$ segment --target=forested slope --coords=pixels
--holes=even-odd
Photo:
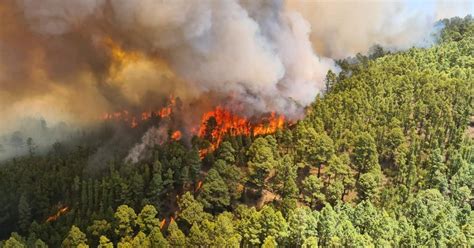
[[[444,20],[439,43],[429,48],[415,48],[402,52],[389,53],[380,48],[370,55],[338,61],[342,72],[336,75],[330,71],[327,76],[327,92],[311,104],[304,119],[272,135],[255,137],[228,136],[216,151],[201,159],[198,148],[207,141],[194,137],[192,148],[179,141],[172,141],[155,148],[153,158],[136,164],[124,163],[122,158],[113,160],[100,171],[90,172],[87,163],[98,147],[83,145],[71,150],[57,143],[47,155],[36,155],[32,145],[30,155],[3,162],[0,167],[0,239],[4,239],[0,247],[70,247],[85,246],[113,247],[277,247],[474,247],[474,143],[467,131],[472,111],[474,91],[474,25],[472,17]]]

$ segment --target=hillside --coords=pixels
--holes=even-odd
[[[328,72],[326,92],[307,107],[305,117],[269,135],[226,135],[216,150],[203,155],[202,149],[209,145],[211,135],[195,136],[189,144],[184,140],[171,140],[152,149],[151,156],[134,164],[127,162],[118,153],[99,169],[91,170],[89,160],[101,150],[94,142],[84,142],[73,148],[56,143],[46,155],[35,153],[34,144],[30,142],[30,154],[0,163],[0,241],[0,247],[97,247],[407,247],[474,247],[474,142],[468,131],[473,112],[474,83],[474,19],[467,17],[444,20],[438,43],[428,48],[415,48],[393,53],[376,46],[372,53],[338,61],[340,73]],[[207,132],[212,132],[212,125],[208,124]]]

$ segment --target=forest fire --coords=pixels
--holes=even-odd
[[[115,68],[119,65],[121,65],[126,64],[131,62],[136,61],[140,58],[139,57],[138,53],[126,51],[115,41],[110,37],[108,36],[103,38],[103,43],[108,49],[113,59],[113,61],[117,63],[117,65],[112,66],[110,69],[113,74],[119,68]]]
[[[64,206],[64,207],[58,209],[58,211],[53,215],[49,216],[46,220],[46,222],[51,222],[55,221],[61,216],[65,214],[69,211],[69,207],[68,206]]]
[[[204,113],[200,120],[200,124],[198,128],[192,127],[188,132],[196,135],[202,139],[209,141],[210,146],[200,149],[200,157],[204,158],[206,154],[213,152],[217,149],[226,136],[256,136],[270,134],[274,133],[278,130],[284,128],[286,121],[285,117],[274,112],[257,118],[246,118],[220,106],[216,106],[214,110]],[[143,122],[155,117],[165,118],[169,118],[175,110],[176,102],[175,98],[171,96],[165,106],[155,111],[148,111],[137,114],[134,114],[127,110],[111,113],[107,113],[102,116],[102,120],[110,121],[123,122],[131,128],[136,128]],[[170,139],[176,141],[180,140],[183,136],[183,132],[172,128],[169,134]]]
[[[173,107],[175,106],[176,102],[175,98],[171,95],[166,106],[156,110],[150,111],[142,112],[138,114],[133,114],[126,110],[119,111],[111,113],[104,113],[101,118],[102,120],[107,121],[107,120],[127,123],[131,128],[136,128],[140,123],[148,120],[153,117],[157,117],[164,118],[170,117],[173,111]]]
[[[166,218],[164,218],[160,223],[160,229],[162,230],[166,223]]]
[[[234,114],[227,110],[220,107],[215,107],[217,108],[213,111],[208,112],[203,115],[201,121],[201,125],[198,132],[198,136],[210,140],[214,150],[220,144],[224,136],[227,134],[234,136],[243,135],[250,135],[251,131],[251,126],[247,119]]]
[[[200,150],[201,157],[208,153],[213,151],[218,148],[223,139],[226,135],[235,136],[243,135],[244,136],[249,136],[251,135],[256,136],[275,133],[278,130],[283,128],[285,123],[285,117],[281,115],[277,115],[273,111],[270,116],[259,119],[257,122],[253,122],[232,112],[221,107],[216,107],[215,110],[206,113],[202,116],[201,123],[198,133],[199,137],[209,140],[211,143],[211,147]]]
[[[172,139],[176,141],[181,139],[182,135],[181,131],[177,130],[178,131],[174,131],[171,136]]]
[[[277,116],[274,112],[272,112],[270,117],[267,117],[269,118],[263,120],[263,122],[253,127],[253,136],[255,136],[269,134],[275,133],[278,130],[283,128],[285,123],[285,117],[281,115]]]
[[[201,189],[203,181],[198,181],[198,182],[195,188],[194,192],[197,192]]]

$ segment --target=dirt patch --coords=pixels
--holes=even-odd
[[[267,190],[263,190],[262,193],[262,195],[258,200],[256,205],[257,209],[261,209],[266,203],[271,202],[275,200],[280,200],[281,198],[279,195]]]

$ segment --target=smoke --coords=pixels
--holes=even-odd
[[[163,125],[158,128],[152,127],[147,130],[141,139],[141,143],[137,143],[129,152],[125,160],[126,162],[136,163],[150,155],[149,153],[152,148],[158,145],[160,145],[167,141],[168,137],[168,129],[166,125]]]
[[[0,113],[4,120],[0,124],[0,131],[15,131],[15,120],[29,116],[41,116],[53,124],[65,121],[81,124],[96,122],[102,113],[116,110],[148,108],[156,104],[157,97],[172,95],[179,97],[188,105],[210,95],[232,102],[230,106],[244,106],[247,114],[275,111],[296,118],[323,88],[325,75],[328,69],[336,70],[333,60],[366,51],[376,43],[395,50],[418,46],[426,46],[432,43],[433,24],[437,19],[455,14],[462,15],[472,10],[472,2],[459,2],[453,5],[443,1],[423,2],[346,1],[246,0],[43,0],[3,0],[0,4],[0,16],[3,24],[0,30]]]
[[[79,132],[72,127],[68,126],[64,123],[60,123],[55,125],[50,126],[44,119],[29,118],[19,121],[14,132],[7,134],[0,134],[0,161],[10,157],[21,155],[30,152],[34,154],[42,153],[50,149],[53,144],[58,141],[71,140],[79,137]]]
[[[328,1],[289,0],[285,3],[287,8],[300,13],[312,26],[311,41],[317,53],[332,58],[343,58],[354,55],[359,52],[366,53],[376,43],[386,48],[394,50],[403,50],[414,46],[419,47],[431,46],[436,40],[433,34],[435,30],[434,23],[441,19],[456,16],[463,16],[474,13],[474,2],[469,0],[442,0],[388,1],[348,1],[344,0]]]

